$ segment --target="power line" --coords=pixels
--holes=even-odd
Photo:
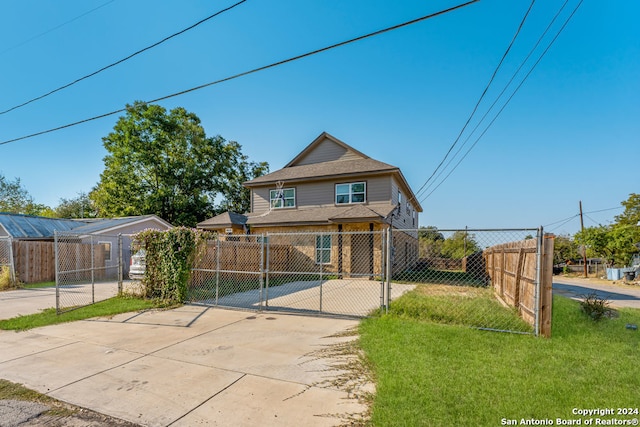
[[[556,227],[553,228],[548,231],[553,231],[557,229],[562,227],[574,219],[580,216],[577,214],[561,224]]]
[[[510,51],[526,20],[536,0],[532,0],[528,9],[520,23],[520,24],[517,30],[499,62],[484,89],[480,97],[476,103],[472,111],[458,135],[450,147],[442,160],[431,175],[419,189],[415,194],[417,198],[421,192],[428,183],[433,177],[442,165],[460,139],[476,112],[480,104],[484,98],[490,86],[494,80],[506,57]]]
[[[491,121],[460,160],[456,164],[454,167],[435,188],[420,200],[421,203],[438,189],[455,170],[469,153],[476,145],[501,114],[530,75],[540,62],[565,28],[583,2],[583,0],[580,1],[569,16],[537,60],[521,81],[507,100]]]
[[[555,222],[553,222],[543,226],[545,228],[562,222],[566,222],[565,223],[575,218],[579,217],[579,213],[574,215]]]
[[[30,42],[43,36],[56,30],[77,20],[109,4],[114,2],[116,0],[110,0],[90,10],[67,21],[54,27],[49,29],[6,49],[0,52],[0,56],[12,50],[22,46]]]
[[[2,115],[44,98],[78,83],[84,80],[94,76],[106,70],[122,63],[173,38],[186,32],[219,15],[234,8],[248,0],[241,0],[236,3],[209,16],[184,29],[173,34],[151,45],[139,50],[128,56],[77,79],[73,81],[41,95],[3,111],[0,111],[0,115]]]
[[[589,219],[595,224],[599,224],[598,222],[585,213],[582,214]]]
[[[614,210],[623,209],[623,206],[619,206],[617,207],[609,208],[598,210],[587,212],[584,213],[597,213],[601,212]]]
[[[195,91],[211,86],[232,80],[261,71],[262,71],[333,49],[339,47],[404,27],[432,18],[451,12],[477,2],[481,0],[472,0],[465,3],[434,13],[383,29],[325,47],[318,49],[264,66],[260,67],[201,85],[189,89],[144,102],[149,103],[157,102]],[[117,114],[128,110],[124,108],[57,127],[20,137],[7,140],[0,142],[1,146],[9,143],[18,141],[49,133]]]
[[[474,128],[469,134],[465,140],[460,146],[456,152],[449,160],[444,167],[435,177],[431,184],[424,188],[424,192],[431,188],[435,182],[444,172],[458,155],[469,141],[471,137],[478,129],[511,85],[516,77],[538,47],[543,39],[551,28],[562,11],[563,11],[569,0],[565,0],[564,4],[560,8],[532,48],[516,70],[508,82],[497,97],[478,122]]]
[[[559,228],[567,223],[572,220],[579,217],[579,213],[577,213],[569,217],[544,225],[544,228],[546,228],[556,224],[562,223],[564,223],[559,226],[554,228],[555,229]],[[587,214],[599,213],[602,212],[621,209],[624,207],[611,207],[613,208],[608,208],[597,210],[587,212],[583,212],[583,215],[587,216]],[[589,217],[587,218],[591,219],[594,223],[598,222],[592,219],[594,218]]]

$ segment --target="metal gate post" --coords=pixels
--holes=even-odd
[[[262,233],[261,243],[260,250],[260,270],[259,283],[260,287],[259,292],[259,311],[262,311],[263,303],[263,293],[265,274],[266,270],[265,261],[265,249],[268,250],[268,243],[266,249],[265,246],[265,242],[264,233]],[[267,259],[268,261],[268,256]]]
[[[381,236],[381,257],[380,262],[381,262],[380,291],[380,312],[382,312],[385,306],[384,301],[384,291],[386,279],[386,229],[383,229]]]
[[[266,249],[267,253],[266,266],[266,270],[265,295],[264,299],[265,303],[265,310],[269,309],[268,308],[269,302],[269,291],[270,261],[271,257],[270,252],[270,239],[269,234],[268,232],[266,236],[267,240]]]
[[[219,294],[219,287],[220,265],[220,237],[216,235],[216,278],[215,287],[216,285],[215,294],[215,305],[218,306]]]
[[[95,303],[95,280],[94,273],[95,275],[94,256],[94,246],[93,235],[91,235],[90,238],[90,245],[91,267],[91,281],[92,299],[92,303]]]
[[[123,291],[123,258],[122,237],[122,233],[118,234],[118,267],[118,294],[121,295]]]
[[[391,281],[392,271],[392,264],[391,266],[392,258],[391,254],[392,250],[392,231],[390,227],[387,236],[386,264],[386,276],[385,299],[385,313],[388,313],[390,302]]]
[[[323,252],[320,253],[319,274],[320,283],[319,290],[319,312],[322,313],[323,307]],[[324,236],[320,235],[321,240],[320,245],[321,243],[321,247],[324,247]]]
[[[542,262],[543,229],[541,225],[537,232],[536,263],[535,291],[534,314],[534,323],[535,321],[534,332],[535,336],[539,336],[540,328],[540,292],[541,284]]]
[[[57,230],[54,230],[54,247],[55,271],[56,293],[56,314],[60,315],[59,292],[59,243],[58,234]]]

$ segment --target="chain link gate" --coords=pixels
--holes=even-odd
[[[207,249],[193,270],[188,298],[191,302],[226,307],[260,310],[272,310],[305,313],[341,315],[362,317],[385,305],[384,259],[383,232],[345,232],[341,233],[272,233],[264,235],[222,235],[216,240],[208,242]]]
[[[410,314],[420,318],[448,324],[462,324],[481,329],[529,334],[539,334],[542,263],[541,251],[543,238],[542,229],[473,229],[441,230],[430,227],[410,230],[394,230],[390,238],[391,255],[389,271],[390,275],[389,282],[392,289],[400,283],[416,285],[416,291],[421,297],[414,308],[420,312]]]
[[[60,232],[56,231],[54,237],[56,276],[56,310],[58,314],[113,297],[122,292],[123,266],[122,235],[86,234],[79,234],[71,232]]]
[[[414,308],[420,311],[413,316],[450,324],[465,324],[476,328],[538,335],[540,322],[543,229],[464,230],[439,230],[434,228],[366,232],[271,233],[263,235],[223,235],[208,243],[207,250],[193,270],[188,296],[189,302],[232,308],[365,317],[376,310],[388,311],[394,301],[411,291],[405,298],[422,297]]]
[[[0,279],[8,281],[7,286],[12,286],[16,284],[16,277],[14,265],[13,252],[13,245],[11,237],[6,237],[2,236],[4,237],[0,237]]]

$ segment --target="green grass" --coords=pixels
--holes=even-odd
[[[487,284],[471,273],[460,271],[429,269],[424,269],[420,270],[407,270],[394,274],[392,280],[398,283],[418,283],[441,284],[450,284],[474,286],[484,286]]]
[[[377,384],[372,410],[372,424],[376,426],[494,426],[501,425],[502,420],[580,418],[572,414],[572,408],[600,408],[637,407],[640,387],[640,332],[625,329],[627,323],[640,324],[640,311],[631,309],[619,310],[619,317],[595,322],[582,313],[578,303],[561,297],[554,297],[552,339],[547,339],[524,335],[487,332],[460,325],[441,324],[429,319],[418,320],[410,317],[402,306],[412,300],[397,300],[389,315],[365,319],[360,326],[360,343],[373,369]]]
[[[50,281],[52,282],[47,282],[31,283],[23,284],[19,287],[26,289],[31,289],[42,288],[53,287],[57,286],[55,281]]]
[[[57,315],[55,308],[44,309],[41,313],[19,316],[10,319],[0,320],[0,329],[7,330],[25,330],[45,326],[97,317],[101,317],[110,316],[121,313],[150,309],[159,306],[156,301],[124,296],[118,296],[87,306],[83,307]]]
[[[491,288],[483,288],[464,286],[436,285],[418,285],[415,291],[407,293],[391,303],[391,314],[396,317],[401,318],[429,321],[447,324],[457,324],[486,329],[503,330],[526,333],[533,333],[533,328],[519,317],[516,309],[505,307],[497,301]]]

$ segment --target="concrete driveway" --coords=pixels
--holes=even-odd
[[[128,421],[149,426],[227,425],[328,426],[342,423],[351,418],[360,418],[367,407],[337,385],[346,372],[339,367],[345,356],[331,355],[330,347],[355,337],[344,336],[344,331],[357,327],[356,320],[310,317],[271,313],[261,314],[193,306],[185,306],[174,310],[122,314],[111,318],[94,319],[40,328],[24,332],[0,331],[0,378],[15,382],[60,400]],[[16,300],[4,298],[0,303],[0,313]]]
[[[48,308],[56,308],[56,287],[47,287],[45,288],[21,289],[0,292],[0,319],[7,319],[21,315],[34,314]],[[68,285],[63,287],[61,295],[61,307],[68,307],[76,305],[85,305],[91,303],[93,297],[97,301],[104,300],[118,295],[118,282],[107,282],[105,283],[96,283],[93,290],[91,284]],[[124,291],[136,289],[135,288],[137,282],[127,280],[123,282]]]
[[[616,307],[627,307],[640,309],[640,286],[634,285],[626,285],[619,282],[614,282],[597,279],[573,278],[569,278],[561,276],[553,276],[553,293],[577,300],[581,300],[588,294],[594,293],[600,298],[610,301],[610,305]]]

